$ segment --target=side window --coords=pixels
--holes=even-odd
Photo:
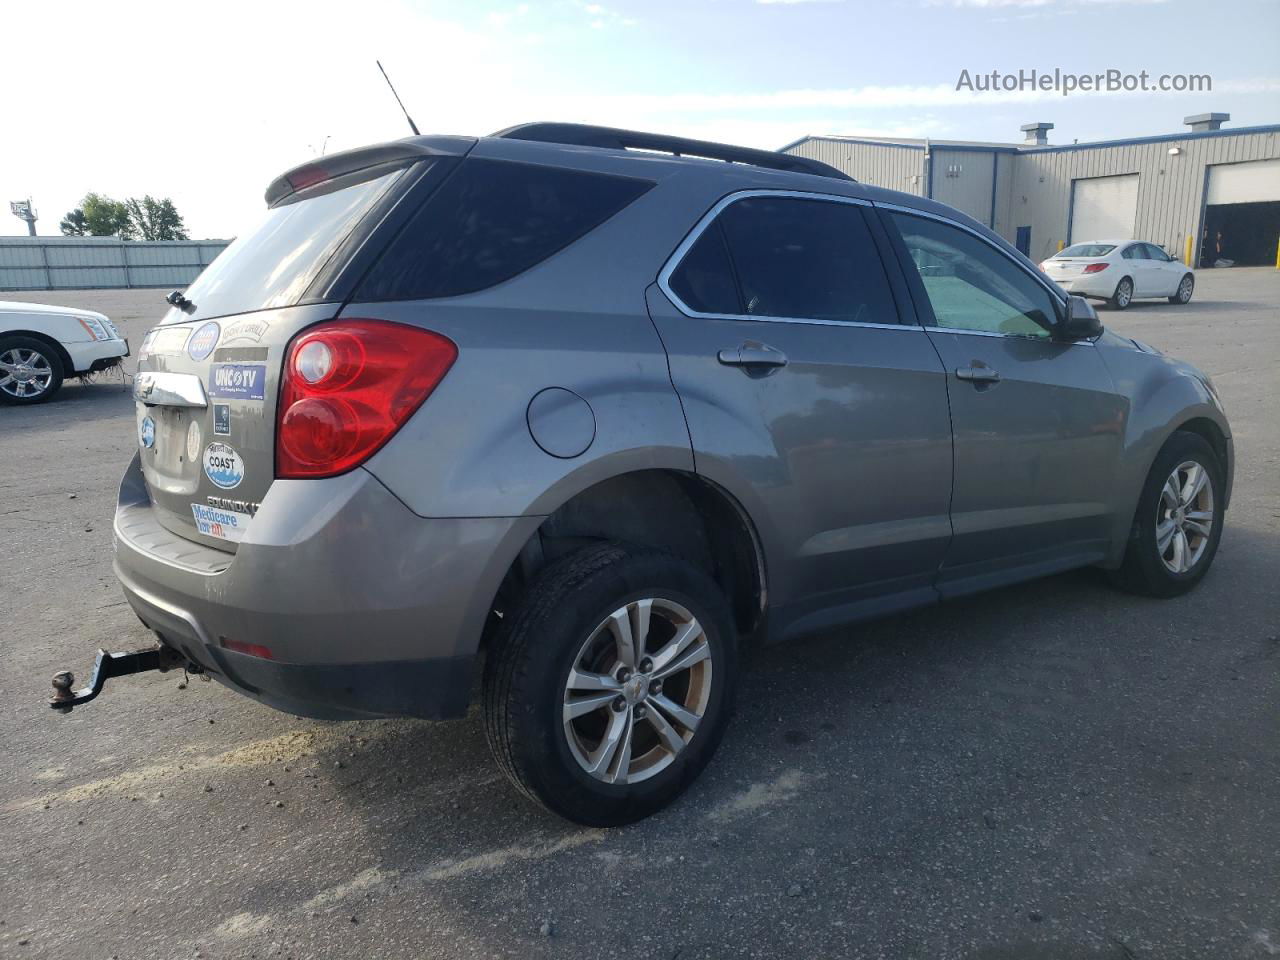
[[[427,200],[372,267],[354,296],[363,300],[449,297],[482,290],[514,277],[560,251],[620,211],[654,185],[648,181],[517,162],[467,158]]]
[[[915,264],[939,327],[1023,336],[1048,337],[1057,315],[1054,299],[1047,289],[1006,255],[964,230],[931,219],[895,213],[892,217]]]
[[[671,290],[693,311],[701,313],[742,315],[743,309],[720,223],[717,221],[704,230],[672,275],[670,281]]]
[[[780,196],[761,196],[742,199],[728,206],[718,217],[740,289],[741,306],[736,312],[750,316],[898,324],[899,320],[880,256],[860,208],[854,204]]]
[[[1146,255],[1141,244],[1131,244],[1122,251],[1122,258],[1132,260],[1146,259]]]
[[[1168,262],[1171,258],[1160,248],[1152,244],[1143,244],[1146,254],[1149,259],[1159,262]]]

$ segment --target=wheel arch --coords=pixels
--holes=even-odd
[[[500,583],[481,645],[487,647],[503,616],[519,602],[531,580],[545,565],[593,542],[616,540],[668,550],[704,568],[720,586],[729,601],[737,627],[744,636],[753,633],[762,625],[768,598],[767,572],[761,539],[747,511],[727,490],[693,472],[657,467],[616,474],[575,492],[550,512],[520,550]]]

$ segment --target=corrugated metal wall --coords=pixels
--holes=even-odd
[[[222,240],[145,242],[101,237],[0,237],[0,290],[33,290],[187,286],[230,243]]]
[[[858,143],[826,138],[812,138],[790,148],[785,152],[820,160],[848,174],[858,181],[918,195],[924,195],[924,151],[921,147]]]
[[[1031,227],[1031,257],[1037,261],[1051,255],[1067,242],[1073,180],[1137,172],[1139,181],[1135,237],[1160,244],[1181,260],[1188,235],[1192,238],[1197,257],[1208,168],[1212,165],[1280,157],[1280,133],[1274,130],[1243,132],[1224,130],[1210,136],[1175,136],[1146,142],[1023,149],[1014,154],[933,145],[933,196],[984,222],[989,222],[992,168],[987,156],[996,162],[996,203],[993,229],[1013,243],[1019,226]],[[864,143],[818,137],[788,147],[787,152],[821,159],[865,183],[925,195],[923,148],[892,144]],[[948,163],[963,167],[958,176],[945,177]],[[1180,153],[1171,156],[1168,150],[1176,145]]]
[[[991,225],[993,191],[993,165],[996,155],[990,151],[960,150],[934,146],[931,151],[933,165],[932,182],[933,198],[960,210],[982,223]]]
[[[1056,150],[1031,150],[1018,154],[1012,200],[1012,228],[1023,224],[1032,226],[1032,259],[1046,258],[1068,241],[1068,221],[1074,180],[1103,176],[1137,173],[1139,178],[1135,237],[1162,245],[1181,260],[1188,235],[1192,237],[1197,251],[1208,166],[1216,164],[1280,157],[1280,137],[1274,132],[1232,134],[1224,130],[1221,136]],[[1174,157],[1167,151],[1176,145],[1180,152]]]

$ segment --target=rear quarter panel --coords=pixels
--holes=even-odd
[[[645,311],[641,291],[620,300],[635,311],[599,312],[414,302],[351,305],[345,313],[352,316],[374,316],[427,328],[451,338],[458,346],[458,360],[423,406],[365,466],[417,514],[426,517],[508,517],[548,514],[579,491],[612,476],[643,469],[664,468],[692,471],[693,463],[687,428],[667,371],[666,356]],[[595,434],[584,452],[571,458],[551,455],[535,442],[527,419],[531,399],[550,386],[574,392],[592,408]]]

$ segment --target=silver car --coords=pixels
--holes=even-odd
[[[182,294],[142,346],[135,392],[139,450],[124,475],[115,521],[116,571],[130,604],[162,646],[108,672],[181,663],[280,710],[322,718],[462,716],[478,679],[485,727],[498,763],[524,793],[572,821],[611,826],[644,817],[673,800],[707,764],[726,729],[747,641],[791,642],[806,633],[1082,566],[1099,565],[1127,588],[1166,598],[1192,589],[1213,562],[1233,481],[1232,435],[1213,385],[1200,371],[1102,327],[1085,300],[1068,296],[989,229],[941,203],[861,184],[806,158],[603,128],[535,123],[482,139],[422,136],[326,157],[286,173],[269,186],[263,223],[237,240]],[[64,707],[88,697],[62,689]]]

